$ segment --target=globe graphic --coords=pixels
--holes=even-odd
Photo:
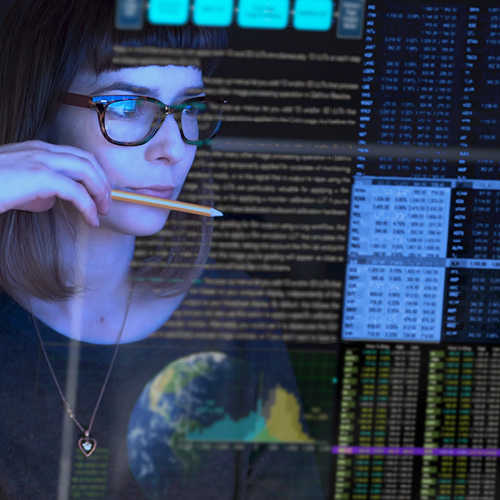
[[[217,352],[202,352],[180,358],[168,365],[152,380],[145,386],[130,416],[127,437],[128,455],[130,468],[141,488],[149,499],[154,500],[170,498],[169,493],[179,485],[193,477],[206,461],[208,452],[192,445],[186,438],[188,434],[208,427],[223,417],[237,419],[251,411],[253,402],[243,387],[249,387],[252,377],[248,369],[248,363]]]

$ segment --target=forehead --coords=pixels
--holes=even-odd
[[[93,95],[112,93],[121,93],[145,95],[167,101],[191,94],[203,86],[202,74],[200,69],[192,66],[148,66],[133,68],[125,68],[115,71],[102,73],[96,76],[84,71],[78,73],[71,87],[71,92]]]

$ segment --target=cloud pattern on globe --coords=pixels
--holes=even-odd
[[[198,474],[200,469],[208,459],[209,452],[190,446],[186,439],[187,434],[197,429],[208,427],[225,415],[237,420],[252,410],[255,398],[255,380],[246,362],[219,352],[200,352],[176,360],[168,365],[152,380],[145,386],[130,416],[127,436],[128,456],[131,470],[141,488],[150,500],[162,499]]]

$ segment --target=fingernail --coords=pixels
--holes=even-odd
[[[98,217],[96,216],[95,215],[94,222],[96,227],[100,227],[100,221]]]

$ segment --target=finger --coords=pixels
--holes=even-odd
[[[107,176],[93,154],[82,149],[71,146],[54,144],[38,140],[26,141],[26,142],[6,144],[1,146],[0,154],[21,151],[33,151],[38,150],[56,153],[63,153],[72,154],[89,160],[102,178],[104,182],[108,182]]]
[[[91,162],[94,167],[99,174],[102,178],[104,182],[108,184],[109,190],[111,187],[107,177],[104,171],[93,154],[85,150],[76,147],[64,145],[57,145],[46,143],[49,151],[57,153],[65,153],[70,154],[84,158]]]
[[[83,219],[89,226],[94,227],[99,226],[99,220],[97,216],[97,206],[87,190],[83,185],[61,174],[56,174],[53,179],[48,179],[40,184],[37,194],[37,200],[49,200],[54,197],[71,202],[82,215]]]
[[[82,149],[71,146],[62,145],[58,145],[36,140],[20,143],[16,143],[3,145],[0,150],[0,154],[16,152],[31,152],[30,160],[44,163],[55,170],[65,174],[78,181],[92,183],[93,180],[94,187],[91,191],[96,197],[96,202],[100,213],[106,216],[109,212],[111,207],[111,185],[104,171],[93,154]],[[98,179],[89,171],[81,175],[77,174],[78,166],[70,161],[73,156],[87,161],[97,173],[103,181],[103,192],[96,188],[99,184]],[[58,161],[57,155],[66,155],[67,163]],[[54,156],[47,156],[43,153],[52,153]],[[84,182],[85,185],[90,188],[91,186]],[[56,162],[51,162],[53,157]],[[82,168],[86,169],[85,163]]]
[[[53,165],[56,171],[74,180],[83,184],[91,196],[95,201],[98,212],[103,215],[107,215],[111,207],[111,187],[109,182],[105,176],[105,181],[95,167],[96,163],[90,158],[83,156],[74,155],[70,153],[60,153],[55,156]],[[101,167],[98,168],[102,171]]]
[[[45,199],[41,199],[37,198],[31,201],[23,203],[16,205],[15,209],[20,210],[34,212],[42,212],[46,211],[50,209],[54,206],[56,201],[56,196],[49,198]]]
[[[55,197],[71,202],[82,215],[85,222],[89,225],[95,227],[99,225],[96,204],[85,187],[79,183],[62,174],[57,173],[47,168],[33,168],[28,174],[30,178],[25,180],[17,178],[12,175],[10,180],[4,179],[4,186],[10,197],[4,199],[2,205],[2,211],[14,209],[37,212],[50,209],[54,205]]]
[[[104,215],[108,215],[110,208],[110,188],[108,188],[109,183],[104,181],[92,162],[85,157],[68,153],[59,152],[55,153],[45,150],[36,149],[25,153],[26,164],[31,164],[44,169],[45,167],[54,172],[65,176],[82,184],[87,190],[95,202],[98,212]]]

